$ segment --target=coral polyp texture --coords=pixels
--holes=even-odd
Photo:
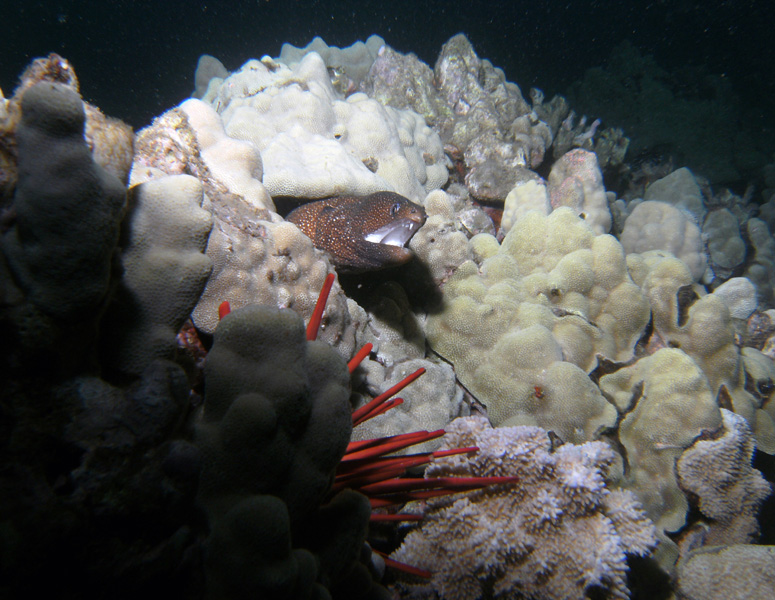
[[[627,274],[623,250],[613,236],[596,236],[589,226],[565,206],[546,216],[533,211],[517,222],[500,245],[493,240],[489,254],[479,265],[470,260],[462,264],[445,284],[443,311],[430,315],[425,329],[432,348],[452,363],[463,384],[487,407],[490,418],[497,425],[532,424],[552,429],[565,440],[579,442],[593,438],[600,428],[612,426],[616,420],[616,411],[586,375],[598,365],[599,356],[622,362],[632,358],[634,347],[650,316],[647,300]]]
[[[270,194],[310,199],[339,195],[364,195],[380,191],[394,191],[415,201],[421,200],[426,193],[443,185],[448,177],[445,155],[438,134],[426,125],[422,116],[414,112],[385,106],[361,93],[344,96],[333,87],[326,65],[316,52],[307,53],[293,68],[267,58],[250,61],[226,79],[217,90],[210,89],[204,99],[210,102],[222,117],[226,134],[236,139],[248,141],[261,153],[264,171],[263,182]]]
[[[477,446],[479,452],[469,457],[459,455],[437,459],[426,471],[426,476],[516,476],[519,481],[470,493],[463,497],[428,501],[423,524],[410,532],[392,558],[425,568],[434,574],[426,586],[418,585],[413,590],[419,597],[428,586],[446,600],[473,600],[484,597],[511,597],[516,595],[537,599],[585,599],[591,594],[601,598],[628,598],[626,555],[647,555],[656,544],[654,528],[631,492],[612,490],[607,487],[616,454],[604,443],[565,444],[554,450],[546,430],[530,426],[492,428],[484,417],[469,417],[456,420],[448,426],[442,447]]]

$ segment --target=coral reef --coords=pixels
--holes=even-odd
[[[442,598],[449,600],[472,600],[492,594],[497,597],[516,595],[539,599],[572,598],[628,598],[626,554],[647,555],[656,543],[653,526],[643,513],[632,493],[607,488],[615,453],[603,442],[588,442],[579,446],[564,444],[554,450],[547,432],[537,427],[505,427],[493,429],[484,417],[470,417],[455,420],[447,429],[443,447],[477,446],[479,450],[473,457],[455,456],[437,459],[426,471],[426,476],[517,476],[517,483],[491,487],[462,497],[428,501],[423,525],[411,531],[392,557],[430,570],[433,575],[428,585]]]
[[[123,223],[124,233],[121,255],[123,275],[103,325],[106,337],[121,340],[120,346],[106,348],[106,361],[115,371],[139,375],[154,358],[170,358],[174,356],[177,344],[176,335],[198,301],[212,270],[212,262],[203,254],[212,225],[212,216],[200,207],[203,198],[202,187],[198,180],[188,175],[178,175],[149,180],[133,187],[129,194],[127,215]]]
[[[678,557],[678,549],[665,533],[676,531],[684,525],[689,504],[678,484],[674,470],[676,460],[691,443],[706,430],[716,430],[723,424],[721,415],[704,374],[685,353],[677,349],[662,349],[630,366],[600,378],[600,387],[624,415],[618,431],[618,437],[626,453],[626,473],[623,483],[627,489],[634,491],[651,519],[655,522],[660,539],[657,557],[662,564],[669,565]]]
[[[662,569],[686,599],[703,594],[697,580],[709,563],[731,566],[744,555],[766,564],[769,549],[737,546],[757,542],[759,512],[772,487],[764,480],[775,446],[775,261],[772,171],[764,172],[765,192],[714,190],[701,176],[667,162],[624,163],[629,138],[533,88],[529,99],[460,34],[445,44],[434,68],[390,48],[378,36],[341,50],[316,39],[306,48],[285,47],[280,59],[251,60],[231,74],[211,56],[199,60],[195,97],[168,111],[133,138],[132,131],[81,100],[73,67],[56,54],[34,62],[11,99],[0,98],[0,326],[4,342],[0,373],[0,522],[0,596],[36,593],[54,576],[64,597],[92,596],[107,589],[119,598],[162,593],[173,597],[388,598],[388,593],[455,598],[506,596],[623,598],[646,593],[637,576],[628,581],[627,554],[654,557],[630,566]],[[367,273],[342,263],[340,250],[353,238],[394,244],[401,266]],[[378,209],[415,215],[406,237],[376,239],[372,217]],[[708,578],[708,597],[724,593],[724,583]],[[414,574],[384,577],[385,564]],[[401,399],[387,399],[411,380]],[[470,492],[440,499],[451,488]]]
[[[699,510],[707,523],[702,533],[703,546],[723,545],[755,542],[760,531],[757,520],[760,507],[771,492],[771,487],[751,464],[755,445],[752,433],[744,418],[722,408],[723,434],[715,439],[699,439],[679,457],[674,467],[679,485],[691,498],[696,499]]]
[[[707,263],[707,259],[699,227],[682,212],[670,204],[657,201],[645,201],[636,205],[625,221],[620,240],[627,254],[641,254],[649,251],[660,250],[670,253],[680,259],[690,270],[693,281],[697,281],[704,275]]]
[[[567,206],[586,221],[596,234],[607,233],[611,230],[611,217],[601,172],[598,166],[596,154],[582,149],[576,149],[566,153],[553,164],[548,180],[548,192],[552,208],[555,209],[561,206]]]
[[[746,600],[752,598],[771,598],[775,593],[775,546],[760,546],[739,544],[700,548],[690,553],[679,565],[679,574],[677,580],[678,597],[682,600]],[[735,573],[734,577],[730,577],[728,573]]]
[[[429,315],[426,330],[432,348],[452,363],[461,382],[487,407],[490,418],[497,425],[533,424],[552,429],[565,440],[581,442],[590,439],[600,427],[613,425],[616,419],[615,411],[585,374],[597,367],[599,355],[619,362],[632,358],[634,347],[649,318],[648,302],[627,275],[622,248],[610,235],[595,236],[587,224],[564,206],[546,216],[531,211],[513,227],[499,247],[495,241],[479,266],[471,260],[462,264],[445,284],[443,311]],[[476,236],[479,245],[487,238]]]
[[[350,46],[343,48],[327,45],[321,37],[315,37],[306,47],[298,48],[287,43],[283,44],[277,61],[285,64],[292,68],[302,60],[305,55],[311,52],[317,53],[323,60],[329,72],[334,88],[344,95],[348,95],[356,90],[366,76],[380,50],[385,46],[385,40],[377,35],[372,35],[364,42],[358,41]]]
[[[85,116],[82,101],[76,92],[66,85],[44,81],[27,88],[21,100],[21,120],[16,131],[19,177],[14,198],[15,220],[13,227],[2,237],[2,248],[14,277],[32,303],[44,313],[66,321],[90,319],[104,304],[109,289],[112,255],[118,241],[119,225],[125,209],[125,191],[119,180],[95,163],[84,139]],[[62,227],[62,222],[79,222],[79,228]],[[68,178],[60,179],[61,171],[71,172]]]
[[[171,327],[156,339],[165,350],[132,365],[130,376],[110,381],[105,348],[119,356],[133,341],[134,330],[109,333],[103,326],[115,305],[115,292],[124,274],[118,267],[124,237],[133,241],[124,256],[127,266],[150,259],[142,219],[164,211],[168,204],[149,211],[130,209],[132,217],[124,222],[126,194],[121,178],[95,161],[113,154],[89,146],[85,134],[86,109],[73,86],[44,80],[26,87],[19,99],[20,120],[15,135],[18,168],[10,227],[3,238],[0,260],[0,328],[3,332],[2,389],[0,393],[2,428],[0,491],[2,510],[2,596],[12,598],[27,593],[50,593],[52,577],[62,597],[98,597],[112,589],[118,598],[154,592],[188,594],[199,582],[198,535],[194,502],[199,466],[198,452],[185,438],[185,421],[191,413],[190,384],[183,369],[173,361],[176,324],[187,318],[185,296],[151,316]],[[191,221],[184,221],[174,237],[175,223],[156,223],[164,235],[151,246],[154,251],[176,251],[174,242],[198,236],[201,244],[209,226],[209,216],[203,230],[188,232]],[[169,281],[150,278],[143,300],[170,299],[162,293]],[[124,151],[124,141],[116,139],[117,151]],[[171,296],[184,290],[172,287]]]
[[[540,120],[523,98],[518,86],[506,80],[502,71],[476,55],[468,39],[462,34],[457,34],[443,46],[433,71],[412,55],[402,55],[387,47],[379,52],[362,87],[365,92],[385,104],[400,108],[409,107],[422,115],[432,124],[455,157],[464,162],[467,170],[465,180],[469,192],[476,199],[502,202],[517,182],[521,172],[542,164],[547,148],[552,144],[552,134],[548,125]]]
[[[693,286],[688,267],[678,259],[656,252],[628,256],[629,271],[648,299],[652,309],[652,320],[655,334],[652,341],[653,348],[668,346],[683,350],[702,371],[714,396],[745,418],[754,431],[760,448],[768,453],[775,451],[775,407],[769,400],[756,398],[746,387],[746,366],[736,342],[734,323],[723,295],[709,294],[701,296]]]
[[[221,115],[226,133],[230,137],[251,142],[263,159],[263,183],[270,194],[306,199],[343,195],[364,195],[380,191],[393,191],[416,201],[422,200],[426,193],[443,185],[448,177],[445,155],[438,135],[426,125],[423,118],[412,111],[386,107],[362,94],[353,94],[344,99],[333,86],[324,62],[318,54],[313,52],[305,55],[293,69],[270,59],[249,62],[226,79],[214,95],[205,97]]]

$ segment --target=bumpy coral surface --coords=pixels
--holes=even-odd
[[[626,220],[620,239],[627,254],[659,250],[668,252],[679,258],[689,267],[694,281],[698,281],[703,276],[707,263],[704,246],[699,227],[679,209],[665,202],[653,201],[645,201],[636,206]]]
[[[627,274],[622,247],[609,235],[596,236],[585,222],[563,207],[546,216],[532,211],[516,224],[499,247],[493,237],[481,266],[469,260],[460,267],[444,286],[444,310],[429,316],[426,329],[431,347],[454,364],[458,377],[477,398],[487,405],[489,417],[498,425],[533,424],[552,429],[565,440],[580,441],[590,439],[601,426],[611,426],[616,418],[615,411],[585,374],[596,367],[599,355],[618,361],[628,360],[650,314],[646,300]]]
[[[402,55],[388,48],[380,51],[363,86],[369,95],[384,103],[401,108],[409,107],[423,115],[440,133],[442,139],[467,168],[466,185],[471,195],[480,200],[502,201],[520,178],[521,173],[542,164],[547,149],[553,141],[549,126],[539,118],[524,99],[518,86],[506,80],[503,71],[494,67],[488,60],[479,58],[465,35],[459,34],[449,40],[442,49],[433,71],[413,55]]]
[[[662,564],[669,566],[677,557],[677,549],[664,533],[677,530],[684,525],[688,503],[677,482],[674,470],[675,460],[703,431],[719,429],[722,422],[720,412],[705,376],[688,355],[677,349],[662,349],[652,355],[602,378],[600,382],[601,388],[625,415],[619,427],[619,439],[626,452],[627,467],[624,485],[635,493],[656,525],[661,538],[658,557]]]
[[[654,339],[655,345],[666,345],[683,350],[702,371],[709,384],[713,394],[729,404],[735,412],[745,417],[754,432],[761,450],[770,453],[775,450],[775,407],[768,397],[757,397],[746,387],[746,379],[754,377],[747,374],[746,366],[736,342],[734,324],[727,304],[729,300],[714,293],[700,296],[704,291],[692,285],[693,280],[688,268],[682,261],[659,252],[649,252],[642,255],[628,255],[627,260],[630,273],[648,298],[652,309],[652,318],[655,331]]]
[[[323,507],[334,473],[349,441],[352,426],[348,372],[344,360],[323,341],[307,342],[304,323],[294,311],[254,305],[230,313],[219,325],[205,368],[207,383],[203,413],[196,432],[196,441],[204,454],[199,499],[207,513],[212,531],[207,562],[209,597],[327,598],[322,582],[332,585],[351,574],[351,564],[358,560],[364,542],[369,511],[365,497],[344,491]]]
[[[226,134],[233,138],[251,142],[261,153],[264,172],[263,183],[270,194],[303,198],[321,198],[338,195],[363,195],[380,191],[394,191],[415,201],[421,200],[426,193],[443,185],[448,177],[445,155],[438,135],[426,125],[424,119],[415,112],[387,107],[361,93],[352,94],[345,99],[333,86],[324,62],[316,52],[304,56],[293,69],[268,59],[250,61],[224,81],[213,97],[205,96],[222,116]]]
[[[775,594],[775,546],[763,546],[743,544],[734,544],[699,548],[691,553],[679,566],[677,585],[680,600],[747,600],[755,598],[772,598]]]
[[[751,464],[755,445],[751,430],[744,418],[722,408],[723,433],[714,439],[700,439],[682,454],[676,463],[676,474],[681,488],[697,500],[700,512],[710,523],[703,540],[705,545],[748,543],[756,541],[759,531],[757,519],[761,505],[771,492],[771,486]]]
[[[109,288],[112,254],[118,241],[120,222],[125,209],[125,191],[119,179],[95,162],[84,138],[85,115],[83,102],[76,91],[64,84],[44,81],[30,86],[21,99],[21,119],[17,132],[19,178],[14,199],[16,217],[14,225],[2,238],[2,247],[14,276],[31,301],[43,312],[70,320],[86,319],[105,302]]]
[[[428,502],[424,524],[411,531],[392,557],[432,571],[430,587],[446,600],[474,600],[492,593],[496,597],[522,596],[544,600],[588,598],[593,589],[598,598],[628,598],[626,554],[647,555],[656,543],[653,526],[629,491],[611,491],[605,484],[615,455],[603,442],[588,442],[579,446],[566,444],[552,451],[547,431],[534,427],[507,427],[492,429],[483,417],[471,417],[455,420],[447,429],[444,447],[478,446],[479,452],[469,457],[459,455],[436,460],[427,470],[427,476],[518,476],[518,483],[492,487],[460,497]]]
[[[296,47],[287,43],[283,44],[280,55],[277,60],[291,67],[295,66],[308,53],[315,52],[323,59],[329,71],[334,87],[344,95],[348,95],[356,89],[368,73],[377,55],[385,45],[385,40],[377,35],[370,35],[365,42],[358,41],[350,46],[342,48],[327,45],[321,37],[315,37],[306,47]]]
[[[581,149],[575,149],[563,155],[553,166],[548,179],[548,190],[552,207],[567,206],[584,219],[596,233],[608,233],[611,228],[611,216],[601,173],[595,153]]]
[[[177,175],[150,180],[131,189],[127,217],[123,225],[125,239],[121,253],[121,262],[124,272],[116,294],[116,303],[108,312],[106,327],[111,337],[120,343],[108,349],[113,366],[118,372],[139,374],[155,358],[173,359],[176,348],[176,335],[196,304],[211,272],[212,262],[203,254],[212,225],[212,218],[209,212],[201,208],[203,198],[202,187],[198,180],[188,175]]]

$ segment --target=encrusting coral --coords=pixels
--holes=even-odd
[[[656,544],[655,530],[631,492],[608,489],[607,484],[615,454],[604,442],[588,442],[579,446],[565,444],[553,450],[547,431],[536,427],[504,427],[493,429],[484,417],[468,417],[455,420],[448,426],[442,447],[476,446],[479,450],[471,456],[458,455],[436,459],[426,470],[426,476],[516,476],[516,483],[486,488],[466,495],[427,501],[424,523],[410,532],[392,558],[428,569],[433,573],[429,586],[445,600],[475,600],[482,597],[513,597],[518,595],[539,600],[569,599],[600,598],[628,599],[626,555],[647,555]],[[419,596],[424,596],[426,585],[407,586]]]
[[[770,397],[757,398],[746,386],[747,374],[746,365],[736,341],[734,324],[726,300],[720,295],[704,293],[702,289],[695,286],[693,278],[686,264],[666,253],[654,251],[627,257],[628,270],[651,304],[654,333],[651,340],[654,348],[669,346],[683,350],[702,371],[714,396],[727,403],[737,413],[745,417],[755,434],[759,448],[768,453],[775,451],[775,404],[770,401]]]
[[[705,431],[718,429],[722,423],[721,415],[707,380],[703,373],[685,352],[668,347],[631,365],[601,378],[599,386],[625,416],[620,424],[618,437],[626,453],[626,472],[621,485],[635,492],[650,518],[655,522],[661,543],[657,551],[657,557],[663,565],[670,567],[677,557],[677,547],[665,534],[679,530],[684,524],[689,503],[678,485],[675,473],[675,461],[692,442]]]
[[[0,407],[0,490],[13,492],[2,517],[0,595],[41,589],[41,572],[56,578],[68,598],[111,586],[121,598],[156,590],[193,597],[386,598],[378,582],[386,564],[415,574],[390,576],[398,591],[439,596],[627,597],[626,554],[647,555],[658,539],[657,566],[679,575],[703,553],[696,546],[755,541],[757,512],[770,489],[750,463],[753,450],[775,449],[775,375],[772,328],[762,310],[772,297],[775,262],[767,208],[754,220],[751,200],[703,194],[691,173],[684,170],[649,187],[642,201],[615,200],[600,178],[597,123],[574,122],[562,100],[544,103],[540,90],[532,90],[533,109],[499,70],[476,56],[464,36],[447,43],[434,72],[412,55],[402,56],[373,39],[355,58],[357,73],[304,50],[291,67],[265,57],[230,75],[216,63],[196,83],[203,100],[190,100],[160,116],[137,137],[129,191],[124,159],[131,150],[132,134],[81,101],[72,67],[55,54],[42,61],[10,101],[0,98],[0,330],[5,338]],[[417,259],[397,270],[335,282],[330,258],[273,210],[323,194],[400,190],[429,215],[410,243]],[[664,250],[628,254],[608,231],[655,226],[637,211],[662,203],[704,225],[712,266],[700,273]],[[377,554],[396,549],[395,529],[388,538],[366,537],[370,522],[417,521],[398,554],[403,566]],[[497,238],[499,210],[477,205],[470,197],[507,201]],[[496,430],[482,417],[453,421],[447,441],[441,439],[451,418],[485,409]],[[548,183],[529,168],[553,155]],[[425,372],[401,400],[390,396]],[[475,492],[439,500],[452,489]]]

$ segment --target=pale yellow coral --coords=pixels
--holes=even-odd
[[[542,181],[531,179],[530,180],[518,182],[516,186],[511,190],[505,199],[503,213],[501,220],[501,229],[504,234],[508,233],[517,221],[529,211],[536,210],[546,215],[552,211],[546,186]]]
[[[563,207],[546,216],[533,211],[517,222],[498,249],[492,236],[477,236],[483,243],[472,244],[483,261],[478,265],[471,260],[462,264],[444,287],[444,311],[429,316],[426,331],[433,349],[455,365],[455,371],[465,386],[486,405],[494,424],[535,424],[552,429],[566,441],[589,440],[601,427],[613,425],[617,414],[585,377],[598,363],[598,355],[617,361],[627,361],[650,316],[646,300],[628,276],[622,248],[611,235],[596,236],[584,221]],[[563,360],[567,365],[551,366]]]
[[[684,262],[662,252],[651,252],[641,255],[628,255],[627,263],[634,280],[639,284],[651,303],[654,328],[661,344],[681,349],[689,355],[705,374],[714,396],[719,395],[739,414],[746,418],[754,433],[762,450],[769,453],[775,451],[775,408],[768,404],[765,410],[759,400],[745,386],[747,369],[735,340],[735,331],[727,301],[717,294],[706,294],[692,283],[692,276]],[[757,369],[752,362],[751,369]]]
[[[684,525],[688,504],[676,480],[674,469],[675,460],[704,431],[717,429],[721,424],[721,415],[705,375],[685,352],[677,349],[663,349],[631,365],[601,378],[600,387],[624,415],[619,427],[619,439],[624,448],[627,464],[623,485],[635,493],[657,526],[661,541],[657,554],[661,564],[670,567],[677,559],[677,548],[664,533],[675,531]]]

